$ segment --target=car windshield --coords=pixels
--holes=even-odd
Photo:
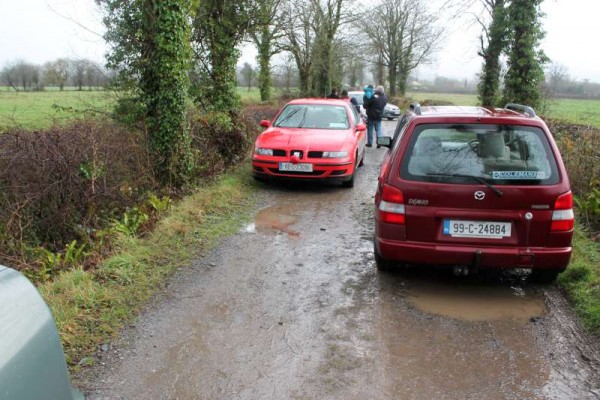
[[[480,180],[494,184],[536,185],[557,183],[559,178],[556,162],[546,137],[541,129],[535,127],[496,125],[445,125],[429,124],[417,127],[411,138],[402,166],[401,174],[404,178],[412,180],[451,183],[462,183]]]
[[[321,129],[349,129],[349,124],[348,115],[345,107],[341,106],[327,105],[292,104],[286,106],[279,115],[274,123],[275,127]]]

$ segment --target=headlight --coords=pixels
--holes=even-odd
[[[325,151],[327,152],[323,152],[322,158],[344,158],[348,156],[348,152],[347,151],[329,152]]]
[[[260,148],[255,148],[255,153],[259,155],[271,156],[273,155],[273,151],[272,149]]]

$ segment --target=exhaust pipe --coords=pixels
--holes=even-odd
[[[468,276],[470,271],[468,266],[464,266],[460,265],[458,266],[454,266],[453,268],[453,272],[454,276]]]

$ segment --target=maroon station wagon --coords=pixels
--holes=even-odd
[[[385,137],[378,139],[378,144],[389,147],[381,167],[375,202],[376,209],[374,251],[378,268],[386,269],[397,264],[432,264],[453,267],[455,272],[466,274],[472,268],[531,268],[531,278],[539,282],[552,282],[567,266],[571,257],[574,217],[569,180],[558,149],[548,128],[530,107],[509,103],[503,110],[477,107],[421,107],[417,105],[399,121],[394,138]]]

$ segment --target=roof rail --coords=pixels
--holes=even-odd
[[[421,107],[419,103],[417,102],[415,102],[410,104],[410,109],[417,115],[421,115]]]
[[[520,112],[525,114],[531,117],[536,117],[536,114],[533,108],[529,106],[513,103],[507,103],[504,108],[507,109]]]

